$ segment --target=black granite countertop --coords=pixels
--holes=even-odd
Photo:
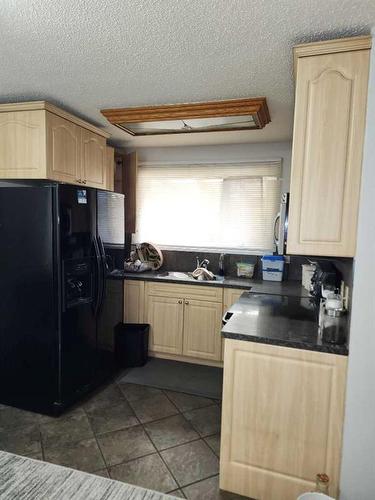
[[[283,295],[301,297],[309,297],[308,291],[302,287],[300,281],[290,281],[276,282],[248,279],[232,277],[225,277],[222,279],[211,281],[201,281],[189,279],[174,278],[163,273],[150,271],[141,273],[131,273],[120,270],[115,270],[108,277],[112,279],[126,279],[148,281],[154,281],[204,286],[213,286],[225,288],[235,288],[249,290],[253,293]]]
[[[229,310],[232,315],[222,330],[222,335],[226,338],[263,343],[343,355],[348,355],[348,349],[346,343],[348,328],[348,320],[345,316],[342,322],[340,344],[334,344],[323,341],[324,331],[320,334],[318,324],[318,316],[315,303],[311,298],[271,294],[260,294],[244,292],[239,299]]]

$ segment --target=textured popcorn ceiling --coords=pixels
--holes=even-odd
[[[288,140],[292,136],[293,106],[292,47],[295,43],[368,33],[371,26],[375,24],[375,0],[25,0],[0,0],[0,102],[45,99],[60,105],[105,128],[112,134],[112,143],[117,145],[150,146],[276,141]],[[268,99],[272,122],[261,131],[223,132],[177,136],[134,138],[109,125],[98,111],[102,108],[197,101],[258,96],[264,96]]]

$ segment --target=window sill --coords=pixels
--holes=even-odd
[[[156,244],[161,250],[170,251],[192,252],[203,253],[201,252],[214,253],[220,253],[242,255],[247,255],[262,256],[266,254],[272,254],[274,250],[270,249],[250,249],[228,248],[206,247],[175,246],[167,245],[160,245]]]

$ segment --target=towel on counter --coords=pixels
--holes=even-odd
[[[192,274],[193,277],[198,280],[214,280],[216,279],[214,274],[210,271],[205,268],[201,267],[198,267]]]

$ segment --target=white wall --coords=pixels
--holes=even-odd
[[[375,331],[374,327],[375,311],[375,295],[374,291],[375,277],[375,131],[375,48],[373,46],[371,60],[367,120],[362,179],[362,189],[360,203],[358,240],[354,276],[348,375],[346,409],[344,428],[343,455],[341,478],[341,493],[340,500],[375,500]],[[375,37],[375,28],[371,34]]]
[[[198,163],[203,162],[247,161],[283,159],[283,174],[282,191],[289,191],[291,158],[291,142],[282,142],[278,143],[264,143],[203,146],[170,147],[160,148],[138,148],[139,162],[170,162],[189,161]]]

